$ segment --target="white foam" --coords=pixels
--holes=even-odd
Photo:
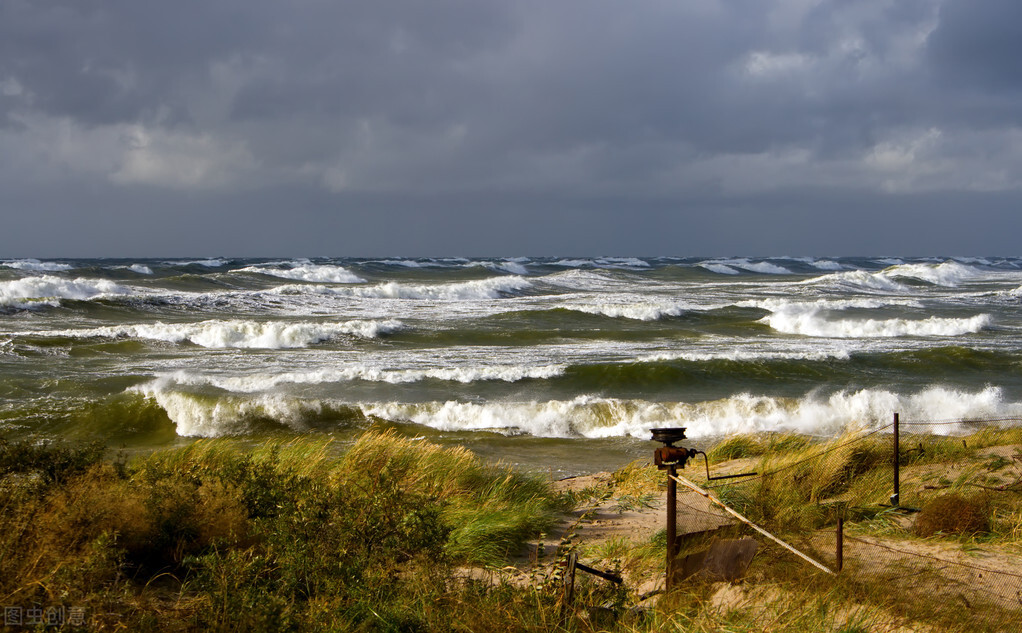
[[[21,259],[19,260],[10,260],[4,261],[1,265],[14,269],[43,272],[55,272],[71,270],[75,267],[68,264],[56,262],[44,262],[37,259]]]
[[[846,430],[886,426],[897,411],[905,422],[956,419],[994,418],[1022,415],[1022,404],[1004,402],[999,389],[991,387],[975,394],[933,386],[914,395],[901,395],[883,390],[842,391],[826,396],[811,394],[799,399],[738,394],[724,399],[695,403],[665,403],[581,396],[567,401],[480,404],[453,401],[409,404],[405,403],[378,403],[361,405],[364,413],[390,420],[411,422],[446,431],[471,430],[491,430],[547,437],[582,437],[593,438],[630,436],[648,440],[650,428],[684,426],[692,438],[769,431],[787,431],[818,435],[836,435]],[[936,433],[954,433],[955,425],[927,428]]]
[[[282,385],[311,385],[344,383],[358,380],[394,384],[405,384],[431,380],[455,382],[466,384],[483,381],[501,381],[511,383],[529,379],[548,379],[563,375],[565,371],[565,365],[461,367],[395,370],[356,364],[320,370],[276,373],[271,374],[259,373],[240,376],[219,376],[178,372],[161,377],[165,385],[211,386],[237,393],[256,393],[270,391]]]
[[[423,268],[422,264],[414,260],[402,259],[399,260],[390,259],[386,260],[380,260],[372,263],[377,263],[392,266],[398,266],[410,268]]]
[[[340,266],[330,265],[319,265],[308,263],[298,263],[289,268],[276,268],[265,266],[252,266],[239,269],[235,272],[252,272],[276,277],[301,281],[321,283],[339,283],[343,284],[364,283],[366,280]]]
[[[829,260],[813,260],[808,263],[814,267],[821,270],[839,271],[845,268],[840,263]]]
[[[643,260],[636,258],[629,258],[603,257],[605,258],[585,259],[562,259],[551,263],[550,265],[572,268],[582,268],[586,267],[599,268],[621,268],[625,269],[644,268],[649,268],[650,264]]]
[[[323,322],[295,322],[227,320],[210,320],[197,323],[173,324],[160,323],[120,325],[89,329],[33,332],[21,334],[81,338],[107,337],[112,338],[134,338],[179,343],[188,342],[208,348],[251,348],[274,349],[303,348],[344,335],[375,338],[401,329],[402,323],[396,320],[374,321],[358,320],[335,323]]]
[[[566,309],[589,314],[601,315],[613,318],[623,318],[644,321],[655,321],[667,317],[676,317],[686,313],[691,308],[678,304],[634,303],[636,304],[589,304],[569,305],[561,306]]]
[[[660,353],[639,357],[638,362],[666,362],[678,360],[696,362],[702,362],[722,360],[743,362],[748,361],[794,360],[814,361],[849,360],[853,350],[847,349],[837,349],[821,350],[817,349],[793,352],[787,352],[768,350],[727,350],[716,352],[676,352]]]
[[[0,306],[25,306],[45,300],[51,305],[58,304],[60,299],[89,300],[111,296],[121,296],[135,294],[133,290],[108,280],[100,279],[77,278],[72,280],[47,275],[36,277],[29,277],[15,280],[0,282]]]
[[[733,259],[715,260],[708,260],[700,263],[699,265],[711,271],[726,274],[737,274],[737,268],[751,272],[762,274],[785,275],[791,274],[790,270],[772,263],[764,261],[755,262],[746,258],[731,258]]]
[[[411,284],[392,282],[371,286],[347,288],[320,286],[284,286],[271,291],[283,294],[310,292],[367,298],[462,301],[497,299],[529,288],[533,285],[526,279],[519,276],[506,276],[480,280],[443,284]]]
[[[137,263],[127,267],[127,269],[139,274],[148,275],[153,275],[154,273],[150,267]]]
[[[705,269],[718,274],[736,275],[740,274],[738,270],[719,262],[702,262],[698,265]]]
[[[172,261],[174,260],[163,262],[172,265],[199,265],[211,268],[218,268],[227,265],[228,261],[223,259],[218,258],[212,259],[185,261]]]
[[[954,261],[948,261],[938,264],[905,264],[892,266],[881,273],[891,277],[909,278],[916,279],[935,285],[947,287],[954,287],[965,281],[976,277],[979,273],[973,268]]]
[[[887,427],[896,411],[904,424],[955,420],[1016,418],[1022,415],[1022,403],[1005,402],[1000,388],[990,387],[974,393],[939,387],[931,387],[914,394],[902,394],[880,389],[841,391],[830,394],[812,393],[800,398],[782,398],[742,393],[718,400],[689,403],[654,402],[582,396],[569,400],[518,402],[486,402],[363,403],[349,405],[359,407],[364,414],[398,422],[410,422],[445,431],[490,431],[546,437],[575,437],[598,438],[630,436],[647,440],[651,428],[684,426],[691,438],[771,431],[792,432],[814,435],[836,435],[848,430],[875,429]],[[212,437],[247,432],[250,419],[271,419],[301,432],[327,408],[346,406],[341,402],[300,399],[279,394],[215,397],[176,391],[177,381],[169,376],[130,389],[154,400],[175,423],[179,435]],[[942,424],[920,428],[936,433],[952,434],[965,430],[964,425]]]
[[[923,337],[934,336],[938,337],[953,336],[978,332],[990,324],[992,318],[987,314],[981,314],[966,318],[950,318],[932,317],[920,320],[900,319],[842,319],[830,320],[826,318],[826,310],[815,305],[791,304],[784,307],[778,307],[776,311],[760,320],[778,332],[808,336],[831,338],[864,338],[912,336]]]
[[[858,270],[833,273],[801,282],[808,285],[818,285],[827,286],[846,291],[858,291],[865,290],[898,293],[907,292],[909,289],[883,272],[874,273]]]
[[[213,398],[168,390],[162,381],[157,380],[131,389],[153,400],[163,409],[174,424],[178,435],[188,437],[218,437],[249,432],[249,421],[255,418],[272,419],[299,432],[307,430],[306,421],[322,414],[322,404],[316,401],[305,401],[278,395],[264,395],[254,398]]]
[[[481,267],[500,272],[505,272],[517,275],[527,275],[529,271],[524,265],[522,261],[510,260],[502,261],[486,261],[470,262],[464,265],[467,267]]]

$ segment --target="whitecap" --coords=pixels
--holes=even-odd
[[[29,277],[15,280],[0,282],[0,305],[22,307],[38,302],[47,302],[51,305],[58,304],[60,299],[81,300],[89,300],[111,296],[120,296],[134,294],[134,290],[103,279],[76,278],[72,280],[47,275],[36,277]]]
[[[4,261],[1,265],[14,269],[41,272],[57,272],[70,270],[74,268],[72,265],[58,262],[44,262],[37,259],[21,259],[19,260],[10,260]]]
[[[196,323],[170,324],[162,323],[122,325],[88,329],[30,332],[21,335],[60,336],[75,338],[133,338],[178,343],[187,342],[207,348],[247,348],[278,349],[301,348],[327,341],[342,335],[356,336],[369,339],[399,331],[403,326],[399,320],[372,321],[368,320],[357,320],[341,322],[295,322],[227,320],[208,320]]]
[[[965,318],[954,318],[932,317],[925,319],[827,319],[825,309],[812,305],[790,304],[759,320],[780,333],[829,338],[921,337],[946,337],[979,332],[992,322],[989,314],[980,314]]]
[[[321,283],[338,283],[345,284],[364,283],[366,280],[340,266],[330,265],[317,265],[309,263],[300,263],[288,268],[277,268],[265,266],[253,266],[239,269],[235,272],[248,272],[301,281]]]

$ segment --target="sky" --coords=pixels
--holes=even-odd
[[[473,0],[175,0],[0,0],[0,257],[674,255],[1022,255],[1022,3],[1015,0]]]

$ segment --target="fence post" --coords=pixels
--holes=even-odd
[[[842,514],[837,518],[836,537],[836,568],[839,573],[843,569],[843,527],[844,519]]]
[[[894,412],[893,425],[893,453],[894,487],[892,496],[890,498],[890,505],[896,508],[900,506],[900,474],[899,457],[900,453],[899,446],[899,414]]]
[[[677,533],[676,527],[677,519],[677,486],[675,478],[677,472],[674,464],[668,466],[667,512],[666,539],[667,550],[666,557],[666,567],[665,590],[669,593],[674,587],[675,564]]]

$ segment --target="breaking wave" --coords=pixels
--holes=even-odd
[[[678,304],[663,304],[645,303],[623,304],[594,304],[564,305],[563,309],[589,314],[606,316],[612,318],[622,318],[649,322],[659,320],[668,317],[682,316],[692,308]]]
[[[349,382],[358,380],[394,384],[404,384],[432,380],[455,382],[465,384],[483,381],[516,382],[531,379],[548,379],[564,375],[566,367],[562,365],[534,366],[504,366],[449,368],[409,369],[395,370],[353,364],[347,366],[320,370],[237,376],[215,376],[179,372],[161,377],[162,385],[212,386],[236,393],[257,393],[271,390],[282,385],[314,385]]]
[[[690,438],[770,431],[787,431],[811,434],[834,435],[853,428],[875,428],[889,423],[893,412],[899,412],[904,420],[936,420],[1018,416],[1022,413],[1022,404],[1004,402],[1000,390],[992,387],[973,394],[935,386],[913,395],[901,395],[883,390],[841,391],[828,396],[809,395],[796,399],[739,394],[720,400],[695,403],[662,403],[583,396],[564,401],[482,404],[450,401],[412,404],[394,403],[361,405],[363,413],[394,421],[412,422],[440,430],[487,430],[547,437],[578,437],[597,438],[630,436],[646,440],[652,427],[685,426]],[[937,428],[940,432],[956,432],[955,424]]]
[[[363,287],[339,288],[324,286],[285,286],[274,289],[276,293],[287,294],[309,292],[366,298],[383,298],[394,299],[463,301],[496,299],[515,294],[533,287],[532,283],[521,276],[507,276],[473,281],[443,284],[412,284],[393,282]]]
[[[790,304],[759,320],[780,333],[830,338],[865,338],[915,336],[919,337],[936,336],[954,336],[978,332],[990,324],[992,318],[986,313],[967,318],[948,318],[934,317],[918,320],[896,318],[892,319],[841,319],[831,320],[826,318],[826,310],[814,305]]]
[[[0,265],[13,269],[44,272],[57,272],[70,270],[75,267],[68,264],[56,262],[44,262],[37,259],[21,259],[19,260],[11,260],[3,261]]]
[[[49,305],[58,305],[60,299],[79,300],[88,300],[110,296],[122,296],[134,294],[134,290],[109,280],[79,278],[71,280],[47,275],[36,277],[31,277],[8,281],[0,282],[0,306],[24,307],[43,302]]]
[[[891,277],[915,279],[939,286],[953,287],[978,275],[978,270],[954,261],[947,261],[939,264],[927,264],[923,263],[895,265],[879,273]]]
[[[323,283],[364,283],[366,280],[340,266],[332,265],[319,265],[308,263],[295,264],[290,268],[276,268],[264,266],[252,266],[239,269],[235,272],[246,272],[262,274],[276,277],[300,281]]]
[[[168,324],[162,323],[122,325],[88,329],[24,333],[37,336],[58,336],[74,338],[133,338],[178,343],[187,342],[207,348],[251,348],[274,349],[300,348],[327,341],[342,335],[374,338],[394,332],[402,328],[402,322],[395,320],[377,321],[357,320],[338,323],[254,321],[234,320],[225,321],[211,320],[197,323],[183,324]]]

